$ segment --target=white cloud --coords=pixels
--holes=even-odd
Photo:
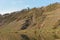
[[[14,12],[19,10],[10,10],[8,11],[0,11],[0,14],[4,15],[3,14]]]
[[[0,12],[0,14],[3,14],[1,15],[8,13],[13,12],[11,11],[3,11],[5,12]]]

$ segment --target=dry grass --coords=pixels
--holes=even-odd
[[[59,9],[60,5],[60,4],[52,4],[54,5],[50,5],[44,8],[45,7],[39,8],[41,9],[37,8],[34,8],[29,10],[29,12],[26,8],[26,10],[22,10],[21,12],[14,12],[11,14],[6,14],[9,16],[5,16],[3,22],[4,20],[4,25],[2,26],[0,26],[1,27],[0,30],[0,40],[60,40],[60,20],[59,22],[60,18],[60,10],[59,12],[60,8]],[[29,22],[32,24],[29,24],[28,28],[27,28],[23,30],[21,30],[21,27],[25,25],[23,25],[26,21],[27,20],[29,19]]]

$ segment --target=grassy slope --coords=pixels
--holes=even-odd
[[[59,31],[60,31],[60,26],[59,26],[60,23],[59,22],[60,19],[60,11],[59,11],[60,9],[57,9],[49,12],[46,12],[43,15],[46,15],[46,18],[45,19],[42,19],[43,17],[42,16],[39,16],[39,17],[35,18],[36,16],[35,14],[32,13],[37,13],[35,11],[37,11],[36,9],[35,11],[30,11],[29,14],[27,14],[26,15],[24,14],[24,16],[22,18],[26,17],[26,16],[31,16],[31,15],[34,15],[33,20],[34,20],[34,22],[32,22],[32,24],[28,27],[28,29],[25,30],[20,30],[20,29],[23,23],[25,22],[25,20],[16,21],[16,20],[12,22],[7,25],[7,24],[2,26],[2,28],[0,28],[0,40],[22,40],[22,39],[25,40],[25,39],[22,38],[21,35],[27,35],[29,37],[30,40],[56,40],[56,39],[60,39],[60,32]],[[35,26],[32,26],[32,24],[36,23],[36,25]],[[41,22],[41,20],[44,20]],[[4,26],[6,26],[4,27]],[[41,28],[39,29],[39,28]],[[39,11],[38,11],[39,12]],[[38,15],[38,14],[37,14]],[[21,15],[22,16],[22,15]],[[27,19],[28,19],[28,18]],[[41,24],[40,24],[41,23]],[[26,40],[27,40],[27,39]]]

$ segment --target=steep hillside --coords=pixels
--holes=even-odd
[[[37,8],[28,9],[30,8],[27,9],[23,9],[22,11],[13,12],[9,14],[0,15],[0,40],[60,40],[60,3],[53,3],[55,4],[51,4],[45,7]]]

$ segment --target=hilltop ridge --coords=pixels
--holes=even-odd
[[[45,7],[41,7],[41,8],[32,8],[32,9],[29,9],[29,8],[28,9],[23,9],[22,11],[13,12],[9,14],[9,13],[3,15],[0,15],[1,23],[2,21],[7,21],[7,20],[13,21],[18,18],[21,15],[21,19],[23,16],[22,15],[26,16],[26,15],[29,15],[29,13],[33,13],[34,15],[35,13],[33,13],[34,11],[38,12],[36,13],[38,15],[40,16],[41,14],[43,14],[44,12],[49,12],[49,11],[52,11],[60,8],[60,3],[57,3],[57,2],[53,4],[51,4]],[[4,23],[6,23],[4,22]],[[38,14],[37,13],[38,13]],[[25,15],[24,14],[25,14]],[[31,14],[32,15],[32,14]],[[39,14],[40,14],[40,15]]]

